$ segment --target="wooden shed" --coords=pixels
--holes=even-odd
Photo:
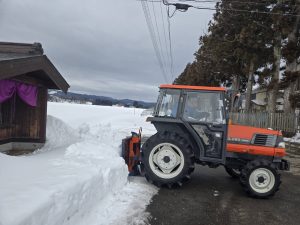
[[[48,89],[58,89],[67,92],[69,85],[43,52],[42,46],[38,43],[30,44],[0,42],[0,152],[6,152],[10,151],[19,152],[37,149],[43,146],[46,140],[47,101],[48,95]]]

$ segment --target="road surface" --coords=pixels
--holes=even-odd
[[[189,183],[180,188],[174,189],[161,188],[158,195],[154,196],[152,203],[148,206],[147,210],[151,215],[149,222],[152,225],[240,225],[293,225],[300,224],[300,176],[292,174],[291,172],[286,172],[282,174],[282,183],[280,189],[272,199],[255,199],[247,197],[239,183],[239,181],[232,178],[226,173],[222,167],[215,169],[211,169],[207,167],[197,166]]]

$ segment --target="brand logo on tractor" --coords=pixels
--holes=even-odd
[[[238,143],[245,144],[249,144],[251,140],[239,138],[228,137],[228,142]]]

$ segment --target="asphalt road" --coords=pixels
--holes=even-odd
[[[215,169],[211,169],[207,167],[197,166],[192,176],[191,181],[180,188],[174,189],[161,188],[158,195],[154,196],[152,203],[148,206],[147,210],[151,215],[149,222],[152,225],[234,225],[296,225],[300,224],[300,176],[294,175],[288,172],[282,173],[282,183],[279,190],[274,197],[267,199],[255,199],[247,197],[239,183],[239,181],[232,178],[226,173],[222,167]]]

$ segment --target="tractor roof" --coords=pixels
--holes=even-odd
[[[196,86],[180,85],[164,84],[160,85],[160,88],[167,89],[180,89],[197,90],[214,91],[224,91],[225,93],[226,89],[223,87],[216,87],[200,86]]]

